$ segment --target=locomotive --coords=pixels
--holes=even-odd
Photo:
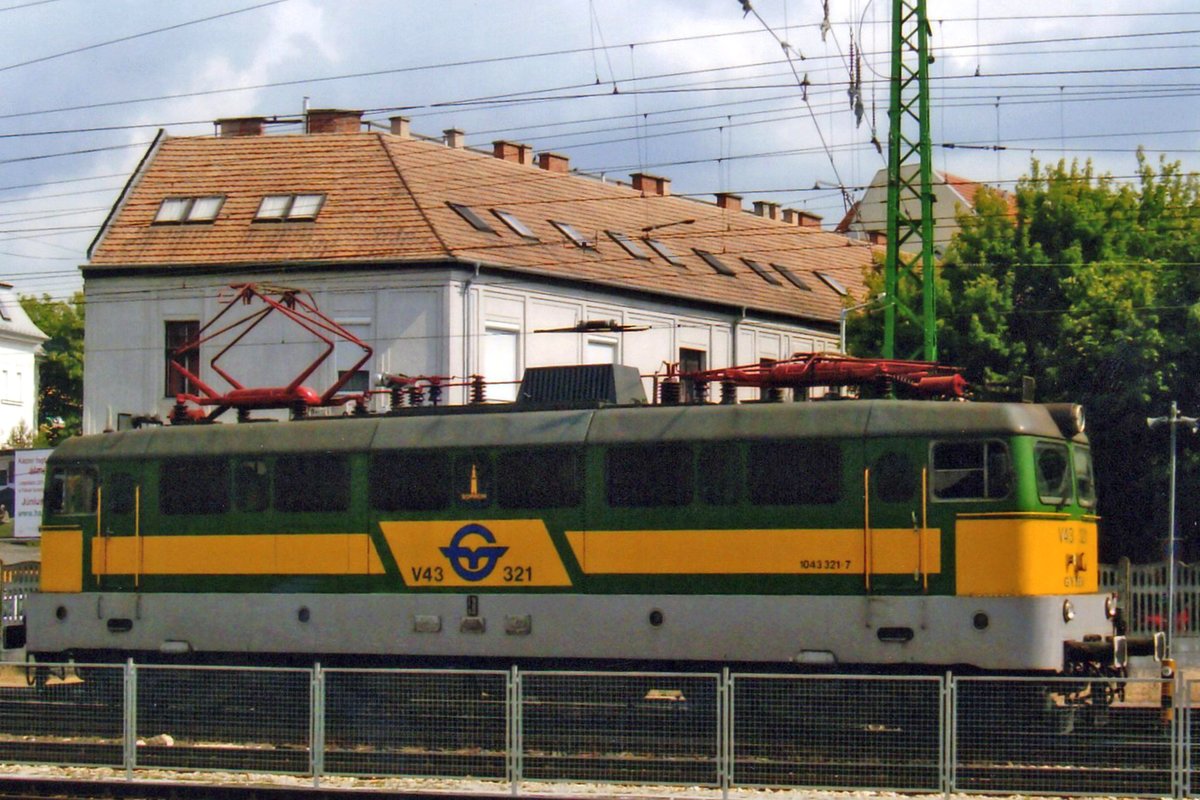
[[[1114,631],[1115,597],[1098,592],[1096,486],[1079,406],[890,398],[787,401],[772,387],[759,402],[682,402],[678,381],[666,380],[665,403],[648,404],[633,368],[592,366],[530,371],[515,404],[395,408],[391,413],[256,424],[177,424],[71,438],[56,449],[47,463],[41,589],[27,603],[27,650],[40,661],[159,660],[358,663],[754,664],[779,669],[956,670],[1079,675],[1122,675],[1128,643]],[[919,378],[956,391],[954,380]],[[546,387],[588,388],[563,395]]]

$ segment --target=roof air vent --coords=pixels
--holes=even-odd
[[[517,403],[525,405],[635,404],[645,404],[647,400],[639,371],[633,366],[605,364],[529,368],[525,371]]]

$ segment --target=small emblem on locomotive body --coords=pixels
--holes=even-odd
[[[449,546],[439,548],[440,552],[446,557],[455,573],[464,580],[475,582],[486,579],[494,570],[500,559],[508,550],[508,546],[498,546],[494,535],[487,527],[476,523],[471,523],[460,528],[451,539]],[[471,548],[472,537],[480,539],[484,543]]]

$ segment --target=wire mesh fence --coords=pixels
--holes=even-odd
[[[319,776],[470,778],[506,783],[516,793],[524,782],[671,784],[727,789],[764,787],[879,791],[1191,797],[1200,789],[1192,775],[1200,756],[1200,681],[978,676],[893,676],[376,669],[282,669],[127,665],[35,665],[12,669],[0,687],[0,762],[125,768],[129,776],[148,769],[225,770]]]
[[[324,698],[322,763],[326,774],[349,775],[507,779],[510,725],[509,673],[500,671],[395,670],[322,669]]]
[[[913,678],[858,676],[734,675],[732,681],[731,784],[749,787],[793,787],[839,789],[870,789],[932,792],[943,788],[942,678],[934,676]]]
[[[1163,682],[1155,679],[1037,678],[955,677],[951,702],[953,729],[949,741],[952,748],[952,789],[997,794],[1041,794],[1148,796],[1174,795],[1177,752],[1173,716],[1162,709]]]
[[[30,665],[22,666],[7,676],[12,679],[0,687],[0,761],[10,763],[121,767],[124,763],[126,734],[123,712],[124,668],[120,665]]]
[[[570,672],[520,672],[519,711],[520,740],[518,774],[524,780],[580,781],[719,786],[719,676],[710,674]]]
[[[215,667],[140,666],[136,668],[136,698],[132,726],[136,739],[136,766],[196,770],[228,770],[304,774],[311,773],[311,670]]]

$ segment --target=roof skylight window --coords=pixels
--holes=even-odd
[[[814,274],[830,287],[834,291],[839,295],[844,297],[849,295],[849,292],[844,285],[831,275],[827,273],[819,271],[814,271]]]
[[[650,255],[624,233],[608,230],[607,234],[629,254],[635,258],[649,261]]]
[[[448,206],[473,227],[477,231],[488,233],[495,233],[495,230],[481,217],[472,209],[465,205],[451,202],[447,202]]]
[[[754,272],[765,281],[771,285],[782,286],[781,282],[760,263],[754,260],[742,256],[742,261]]]
[[[492,209],[492,213],[500,219],[504,224],[521,237],[535,241],[539,238],[523,221],[510,212],[499,209]]]
[[[595,247],[595,243],[584,236],[570,224],[565,222],[550,220],[550,222],[572,242],[578,247],[588,249]]]
[[[281,195],[267,195],[262,200],[255,216],[255,221],[302,221],[315,219],[322,208],[325,197],[323,194],[285,194]]]
[[[736,272],[722,261],[716,256],[710,252],[698,249],[694,249],[695,253],[719,274],[732,277],[736,277]]]
[[[686,265],[669,247],[659,240],[647,238],[645,240],[648,246],[666,261],[674,266],[686,269]]]
[[[205,196],[201,197],[185,197],[167,198],[162,201],[154,219],[154,223],[196,223],[213,222],[225,200],[224,196]]]
[[[787,267],[773,262],[771,266],[785,278],[790,283],[798,289],[805,291],[812,292],[812,287],[798,275]]]

